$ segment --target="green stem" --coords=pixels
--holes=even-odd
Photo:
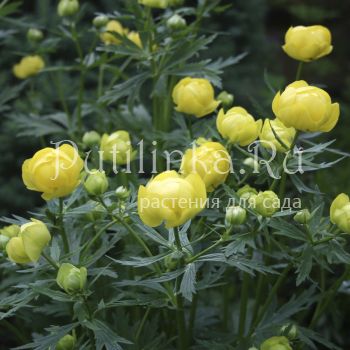
[[[296,76],[296,81],[300,80],[303,67],[303,63],[301,60],[298,65]]]
[[[146,321],[151,310],[151,309],[152,308],[148,307],[143,317],[136,333],[135,339],[135,343],[138,344],[140,336],[144,327]]]
[[[191,263],[195,261],[202,256],[218,246],[223,242],[225,241],[223,240],[225,239],[221,238],[219,240],[212,245],[208,247],[194,256],[188,259],[187,262],[187,263]]]
[[[44,252],[41,253],[41,254],[44,259],[57,270],[59,269],[59,265],[48,255]]]
[[[59,222],[60,232],[62,239],[65,253],[68,254],[70,250],[69,245],[68,237],[67,236],[64,225],[64,206],[63,199],[61,198],[59,198]]]
[[[239,326],[239,338],[243,338],[245,333],[246,318],[247,310],[248,299],[249,283],[249,274],[245,272],[243,274],[243,279],[241,291],[240,302]]]
[[[193,298],[190,311],[189,323],[188,330],[188,338],[191,339],[193,338],[193,332],[195,323],[197,307],[198,303],[198,290],[197,293],[193,295]]]

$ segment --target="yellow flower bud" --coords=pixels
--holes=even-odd
[[[77,0],[60,0],[57,10],[59,16],[63,17],[64,16],[71,16],[77,13],[79,9],[79,1]]]
[[[292,348],[290,345],[289,341],[286,337],[282,336],[274,336],[276,337],[272,337],[264,341],[260,348],[260,350],[292,350]]]
[[[214,95],[214,89],[209,81],[205,79],[201,79],[186,77],[178,82],[174,89],[172,94],[173,100],[176,105],[176,110],[185,114],[194,115],[198,118],[203,117],[215,111],[218,106],[219,106],[220,102],[215,100]]]
[[[36,55],[32,56],[27,56],[21,59],[21,60],[18,64],[14,65],[13,70],[14,75],[19,79],[25,79],[32,76],[37,75],[45,66],[45,64],[43,60],[40,56]]]
[[[123,28],[122,24],[118,21],[114,20],[110,20],[107,24],[105,30],[105,32],[101,33],[100,37],[103,42],[107,45],[114,44],[120,44],[121,40],[114,35],[113,33],[117,33],[121,36],[125,35],[127,32],[127,30]]]
[[[332,39],[330,31],[326,27],[319,25],[314,25],[312,26],[302,26],[290,27],[285,36],[285,43],[282,47],[287,55],[297,60],[307,62],[318,59],[331,53],[333,49],[331,42]]]
[[[301,224],[306,224],[310,221],[311,217],[311,215],[308,209],[304,209],[302,210],[301,210],[295,214],[294,219],[297,222]]]
[[[106,192],[108,188],[108,179],[106,176],[104,171],[99,171],[95,169],[94,169],[84,182],[84,186],[87,192],[91,195],[99,196]]]
[[[330,210],[330,219],[332,223],[336,225],[342,230],[347,233],[350,233],[350,203],[349,196],[343,193],[340,193],[334,200],[331,205]]]
[[[154,8],[157,8],[164,9],[168,7],[168,0],[139,0],[138,3],[148,7]]]
[[[205,184],[198,174],[191,174],[186,177],[181,177],[176,171],[166,171],[151,179],[146,186],[140,186],[138,193],[138,212],[141,219],[147,226],[155,227],[160,225],[164,220],[167,228],[179,226],[191,219],[205,208],[207,197]]]
[[[81,292],[84,288],[86,283],[87,277],[87,269],[84,267],[78,268],[73,265],[69,263],[63,263],[60,267],[57,276],[56,281],[60,288],[66,291],[67,294],[75,294]]]
[[[248,185],[245,185],[237,191],[237,195],[244,200],[249,200],[250,197],[258,194],[257,190]]]
[[[92,147],[100,144],[101,138],[101,136],[95,131],[89,131],[91,132],[86,132],[83,136],[82,141],[86,147]]]
[[[56,346],[56,350],[74,350],[76,342],[76,338],[73,336],[69,334],[66,335],[60,339]]]
[[[227,227],[229,227],[233,225],[239,225],[243,224],[246,220],[246,218],[247,214],[245,209],[239,206],[231,206],[226,209],[225,223]]]
[[[51,239],[50,233],[47,227],[44,223],[40,221],[35,219],[31,219],[31,222],[25,224],[21,226],[19,236],[11,238],[6,247],[6,250],[10,260],[17,263],[22,264],[38,261],[44,248],[47,246]]]
[[[207,142],[198,147],[188,149],[183,156],[180,171],[183,175],[188,175],[192,173],[196,173],[201,177],[205,184],[208,192],[212,192],[216,187],[225,182],[231,168],[231,158],[224,146],[217,142]]]
[[[27,188],[34,191],[42,192],[42,198],[46,200],[50,200],[54,198],[63,197],[68,195],[73,192],[80,182],[80,173],[83,167],[83,162],[75,148],[67,144],[65,144],[57,148],[45,148],[35,153],[33,157],[25,161],[22,166],[22,175],[23,181]]]
[[[259,134],[262,124],[262,120],[255,121],[253,117],[242,107],[233,107],[225,113],[223,109],[221,109],[218,115],[216,123],[219,132],[223,138],[228,140],[232,143],[236,143],[242,146],[246,146],[256,140]]]
[[[264,123],[259,136],[260,141],[262,146],[268,149],[272,149],[281,152],[285,152],[289,150],[294,140],[296,134],[296,130],[292,127],[287,127],[278,119],[271,120],[269,119],[265,119]]]
[[[9,238],[12,238],[18,236],[20,232],[20,226],[14,224],[12,225],[6,226],[1,229],[0,230],[0,234]]]
[[[274,213],[278,211],[280,207],[280,201],[277,195],[272,191],[263,191],[265,192],[260,192],[256,195],[253,195],[249,197],[249,201],[250,207],[254,209],[257,213],[264,217],[271,217]]]
[[[132,31],[127,35],[127,38],[131,41],[137,46],[142,49],[143,47],[142,43],[141,38],[138,32]]]
[[[124,165],[135,158],[136,154],[136,151],[133,151],[132,147],[129,133],[126,131],[120,130],[110,134],[112,135],[104,134],[102,137],[100,146],[100,150],[104,152],[103,155],[103,159],[107,161],[114,162],[119,165]]]
[[[43,38],[43,32],[41,30],[34,28],[30,28],[27,32],[27,38],[29,41],[36,42],[40,42]]]
[[[317,87],[308,85],[306,81],[297,81],[285,87],[287,88],[282,93],[278,92],[273,101],[272,106],[273,111],[277,118],[287,127],[293,127],[298,130],[313,132],[327,132],[333,129],[336,124],[337,124],[340,112],[338,103],[332,103],[331,99],[327,92]]]

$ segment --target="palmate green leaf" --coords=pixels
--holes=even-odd
[[[297,277],[296,284],[298,286],[306,280],[309,276],[311,272],[313,264],[313,259],[314,251],[312,247],[308,245],[307,245],[302,254],[300,258],[301,263],[298,267],[297,271],[298,275]]]
[[[16,12],[17,12],[22,3],[22,1],[17,1],[3,0],[0,4],[0,17],[5,17]]]
[[[350,254],[345,250],[343,245],[337,240],[333,240],[328,242],[325,247],[325,253],[327,256],[327,260],[329,264],[340,263],[342,263],[348,265],[350,264]]]
[[[52,326],[44,330],[50,333],[45,336],[39,336],[31,343],[18,347],[13,349],[20,350],[30,349],[39,350],[47,350],[51,347],[55,347],[57,343],[62,337],[71,332],[74,328],[78,326],[78,323],[72,323],[67,325],[61,326]]]
[[[308,186],[304,183],[302,181],[298,176],[299,175],[290,175],[290,178],[292,182],[295,186],[299,193],[303,193],[304,192],[317,195],[322,194],[318,189],[316,185],[314,189]]]
[[[155,263],[162,260],[167,256],[171,254],[171,251],[170,254],[169,253],[165,253],[161,254],[151,257],[130,257],[129,260],[115,259],[109,256],[107,257],[110,259],[114,262],[121,265],[125,266],[142,267],[153,265]]]
[[[276,230],[274,233],[275,234],[291,238],[292,239],[299,240],[305,242],[307,241],[306,234],[297,227],[297,226],[287,222],[284,220],[277,218],[273,218],[269,221],[268,226]]]
[[[180,292],[188,301],[192,301],[192,297],[196,292],[196,264],[194,263],[190,263],[185,267],[185,271],[180,285]]]
[[[344,350],[344,348],[342,348],[334,344],[325,338],[321,335],[308,328],[303,328],[305,327],[298,326],[298,336],[301,341],[302,342],[309,346],[310,346],[311,349],[317,350],[320,348],[315,343],[325,346],[327,349],[334,350]]]
[[[19,293],[14,293],[11,295],[7,297],[2,297],[0,303],[0,320],[13,316],[18,310],[24,307],[30,307],[30,302],[35,298],[36,294],[33,292],[29,290],[25,290]],[[4,311],[6,312],[1,312]]]
[[[107,350],[123,350],[123,347],[119,344],[133,344],[130,341],[120,336],[115,332],[106,324],[100,320],[94,319],[95,320],[83,322],[85,326],[93,331],[95,336],[96,342],[96,350],[106,349]]]

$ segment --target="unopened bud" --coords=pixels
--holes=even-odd
[[[93,25],[97,28],[101,28],[107,25],[109,18],[105,15],[97,15],[93,20]]]
[[[67,263],[63,263],[60,267],[57,276],[56,281],[60,288],[64,290],[69,294],[75,294],[81,292],[84,288],[86,283],[87,277],[87,271],[85,267],[78,268],[71,264]]]
[[[231,107],[233,104],[234,100],[234,96],[231,94],[225,91],[223,91],[217,96],[217,100],[220,101],[221,101],[222,106],[227,109]]]
[[[311,219],[311,215],[308,209],[304,209],[300,211],[294,216],[294,220],[299,223],[302,224],[307,224],[310,220]]]
[[[76,341],[75,337],[69,334],[66,335],[60,339],[56,346],[56,350],[73,350],[75,346]]]
[[[60,0],[57,10],[59,16],[63,17],[64,16],[71,16],[75,14],[79,11],[79,1],[77,0]]]
[[[130,194],[130,189],[129,191],[126,187],[122,186],[119,186],[116,190],[115,192],[118,199],[123,200],[128,198]]]
[[[281,327],[281,335],[287,336],[286,337],[290,340],[294,340],[297,338],[298,332],[297,326],[293,324],[287,324]]]
[[[177,30],[185,28],[187,24],[185,19],[181,16],[177,14],[175,14],[167,20],[167,27],[172,30]]]
[[[243,162],[244,165],[254,170],[254,171],[258,171],[260,166],[258,161],[252,157],[247,157],[249,158],[246,158]]]
[[[246,211],[245,209],[239,206],[231,206],[226,209],[226,213],[225,220],[226,226],[229,227],[235,225],[239,225],[243,224],[246,220],[246,215],[247,217]]]
[[[95,131],[88,131],[90,132],[86,132],[83,136],[82,141],[84,145],[85,146],[89,148],[96,146],[100,144],[101,138],[100,134]]]
[[[34,42],[38,42],[42,41],[43,37],[43,32],[41,30],[34,28],[30,28],[27,33],[27,39],[30,41]]]
[[[99,171],[94,169],[84,182],[84,186],[87,192],[91,195],[97,196],[101,195],[107,191],[108,187],[108,179],[106,176],[104,171]]]

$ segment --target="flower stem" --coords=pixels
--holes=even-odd
[[[60,232],[62,239],[65,253],[68,254],[69,252],[70,251],[68,238],[64,227],[64,208],[63,199],[61,198],[59,198],[59,215],[58,219],[59,222]]]
[[[245,272],[243,274],[243,279],[241,291],[240,301],[239,332],[239,339],[243,338],[245,331],[246,318],[247,310],[248,299],[249,281],[249,274]]]
[[[59,269],[59,265],[48,255],[44,252],[41,253],[41,254],[44,259],[52,266],[57,270]]]
[[[303,67],[303,63],[301,60],[298,65],[296,76],[296,81],[300,80]]]

